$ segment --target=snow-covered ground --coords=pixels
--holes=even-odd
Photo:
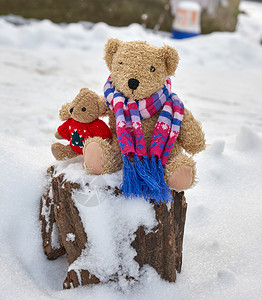
[[[40,299],[194,299],[261,299],[262,291],[261,263],[262,259],[262,234],[261,219],[262,213],[261,160],[262,142],[262,48],[260,44],[262,37],[262,4],[244,1],[241,6],[248,14],[240,16],[237,33],[217,33],[188,40],[176,41],[160,34],[156,35],[135,24],[122,28],[116,28],[100,23],[89,29],[80,24],[60,26],[47,21],[36,22],[17,27],[0,18],[0,162],[1,166],[0,181],[0,267],[0,299]],[[207,151],[197,156],[199,184],[186,193],[188,208],[185,234],[182,271],[175,284],[166,283],[152,270],[135,286],[120,290],[118,285],[113,283],[67,290],[60,290],[68,267],[65,257],[49,262],[43,252],[38,218],[40,197],[44,189],[46,168],[55,162],[50,151],[50,144],[55,141],[53,134],[59,124],[58,111],[62,104],[74,98],[81,87],[88,87],[101,94],[108,72],[103,57],[103,46],[109,37],[116,37],[123,40],[146,40],[150,43],[160,46],[165,43],[177,48],[181,56],[180,64],[173,82],[173,89],[203,125],[209,146]]]

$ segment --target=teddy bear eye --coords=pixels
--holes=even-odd
[[[87,110],[86,109],[84,106],[82,109],[83,112]]]
[[[150,68],[150,72],[155,72],[155,70],[156,70],[154,66],[151,66]]]
[[[119,62],[119,65],[123,65],[123,62]]]

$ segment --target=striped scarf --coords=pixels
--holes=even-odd
[[[184,108],[183,104],[176,94],[171,93],[171,83],[170,78],[167,78],[164,87],[149,98],[137,101],[126,98],[114,88],[109,77],[104,87],[104,94],[108,107],[115,113],[116,119],[116,131],[123,160],[123,180],[122,189],[126,197],[133,196],[142,196],[148,199],[155,199],[158,203],[167,202],[170,198],[170,191],[165,182],[163,166],[165,165],[175,142],[178,136],[184,113]],[[149,118],[155,114],[162,109],[154,129],[149,149],[149,155],[147,155],[147,149],[140,119]],[[129,160],[134,158],[134,164]]]

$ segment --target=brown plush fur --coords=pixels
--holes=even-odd
[[[157,47],[149,45],[145,42],[122,42],[117,39],[110,39],[105,46],[105,60],[111,73],[111,78],[113,86],[125,96],[129,98],[138,100],[149,97],[163,87],[167,76],[173,75],[176,69],[179,60],[178,55],[175,49],[169,46]],[[190,154],[195,154],[205,149],[205,138],[200,125],[198,121],[196,121],[191,112],[185,109],[185,113],[178,138],[171,152],[165,168],[165,177],[166,181],[172,189],[181,190],[187,189],[194,184],[196,176],[195,163],[192,158],[184,153],[184,150]],[[88,144],[95,141],[102,147],[102,159],[100,156],[99,161],[102,161],[104,166],[103,173],[119,171],[122,166],[122,162],[121,153],[117,142],[116,131],[115,115],[106,105],[104,100],[100,98],[99,103],[100,110],[107,114],[109,118],[109,125],[113,133],[113,143],[106,145],[106,141],[101,141],[95,138],[95,140],[89,139],[86,143],[85,150],[88,156]],[[142,126],[147,146],[149,147],[153,131],[159,116],[159,112],[150,118],[141,120]],[[139,85],[136,90],[131,90],[128,85],[128,81],[131,77],[139,81]],[[87,163],[86,170],[92,173]],[[153,73],[151,66],[155,69]]]
[[[58,142],[51,145],[51,149],[52,153],[57,160],[63,160],[72,158],[77,156],[78,154],[72,149],[70,145],[64,145]]]
[[[75,98],[71,103],[67,103],[63,105],[59,112],[60,120],[65,121],[71,118],[79,122],[84,123],[89,123],[94,121],[101,115],[105,112],[105,107],[102,103],[101,98],[97,94],[90,90],[86,88],[82,88],[78,94]],[[51,146],[51,150],[54,156],[58,160],[63,160],[67,158],[72,158],[78,155],[76,152],[74,152],[70,145],[64,145],[60,143],[55,143]],[[55,136],[58,139],[64,139],[56,131]],[[71,108],[73,108],[73,113],[69,113]],[[86,109],[85,111],[81,111],[84,106]]]
[[[201,151],[205,150],[206,146],[205,141],[205,136],[202,130],[200,123],[196,121],[192,114],[189,110],[185,109],[185,111],[181,128],[177,141],[185,150],[188,153],[193,155],[200,152]]]
[[[67,103],[63,105],[62,106],[59,112],[59,116],[61,121],[65,121],[69,119],[71,117],[69,106],[70,108],[71,103]]]

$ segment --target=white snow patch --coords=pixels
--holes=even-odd
[[[59,249],[60,247],[59,233],[58,228],[56,223],[53,223],[53,225],[51,235],[51,245],[53,249]]]
[[[75,272],[76,272],[79,284],[79,286],[82,286],[82,284],[81,271],[79,270],[75,270]]]
[[[66,236],[66,241],[69,242],[74,242],[75,240],[75,234],[72,233],[68,233]]]
[[[46,223],[46,229],[45,227],[46,232],[48,232],[50,228],[50,220],[49,216],[50,216],[51,205],[47,206],[46,200],[43,196],[42,198],[42,202],[43,204],[41,212],[41,215],[44,216]]]
[[[248,128],[246,127],[242,127],[239,133],[236,137],[236,146],[238,150],[243,151],[247,151],[247,150],[261,146],[261,138],[254,132]]]
[[[225,141],[223,140],[216,140],[218,141],[214,141],[210,146],[208,146],[207,152],[215,156],[218,156],[222,154],[224,150],[225,146]]]

